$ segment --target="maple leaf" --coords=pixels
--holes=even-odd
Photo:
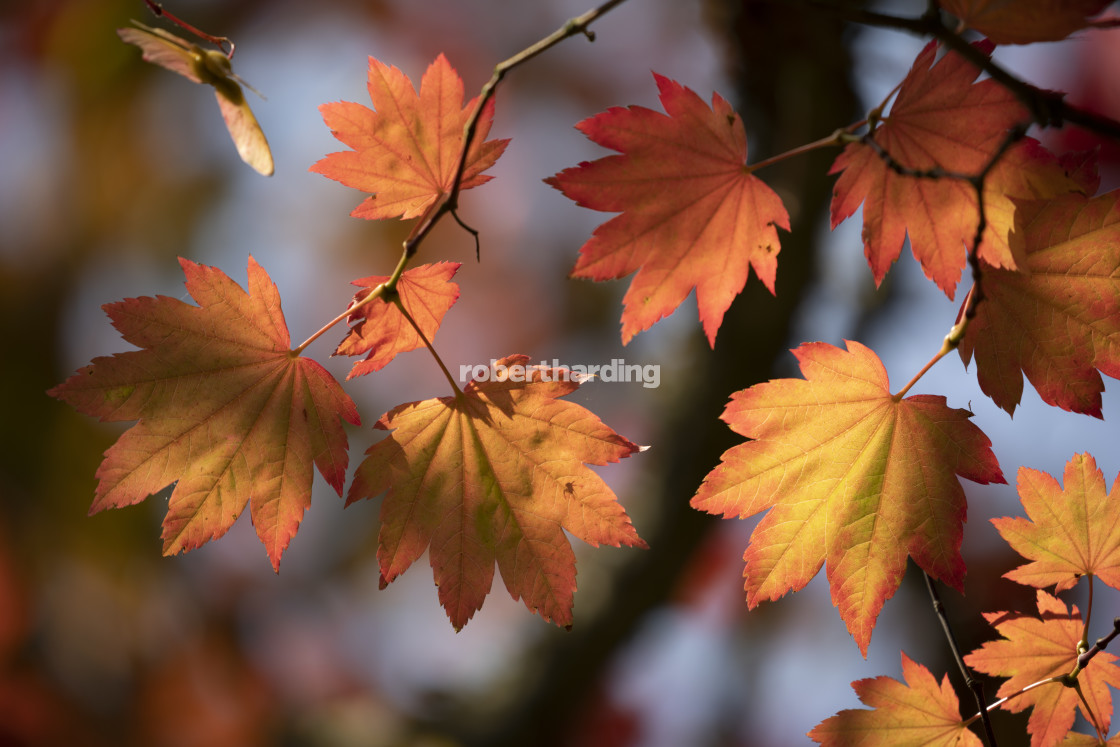
[[[875,353],[859,343],[847,342],[848,351],[823,343],[806,343],[794,351],[806,379],[778,379],[735,393],[721,418],[736,432],[752,440],[728,449],[692,500],[694,508],[740,519],[769,510],[753,532],[744,556],[748,606],[803,588],[826,562],[833,601],[864,655],[879,611],[901,582],[909,554],[924,571],[960,589],[965,571],[959,552],[966,509],[965,496],[956,474],[980,483],[1005,482],[986,436],[971,422],[968,410],[947,408],[944,396],[917,395],[897,402],[889,392],[886,372]]]
[[[274,170],[273,158],[264,133],[246,101],[241,85],[248,85],[233,73],[229,57],[223,53],[215,50],[207,50],[162,29],[149,27],[134,21],[135,28],[121,28],[116,31],[123,41],[136,45],[142,50],[143,59],[176,73],[196,83],[213,86],[222,117],[242,160],[264,176],[271,176]]]
[[[637,270],[623,301],[622,338],[624,344],[675,310],[694,287],[701,323],[712,347],[726,310],[746,283],[751,268],[773,294],[780,245],[776,227],[789,231],[789,218],[779,197],[746,167],[747,145],[743,122],[722,97],[714,93],[710,109],[694,91],[654,73],[665,114],[638,106],[612,108],[576,125],[594,142],[622,153],[572,167],[544,180],[581,206],[602,211],[623,213],[598,227],[582,249],[571,276],[596,280],[619,279]]]
[[[830,747],[852,747],[858,745],[922,745],[926,747],[981,747],[981,740],[967,728],[960,717],[959,702],[946,674],[939,685],[935,677],[923,665],[913,662],[903,651],[901,655],[904,683],[887,676],[864,679],[851,683],[861,702],[873,709],[846,709],[827,719],[813,729],[808,736],[818,743]]]
[[[990,675],[1009,678],[998,690],[997,697],[1007,697],[1032,684],[1074,671],[1084,626],[1077,607],[1068,610],[1062,601],[1039,589],[1036,598],[1040,617],[1008,612],[984,613],[985,617],[1004,638],[988,642],[964,658],[970,667]],[[1032,747],[1047,747],[1058,743],[1072,727],[1079,698],[1076,690],[1056,682],[1023,693],[1003,703],[1001,707],[1014,713],[1033,708],[1028,724]],[[1081,690],[1104,732],[1108,731],[1112,708],[1108,685],[1120,688],[1120,670],[1114,663],[1117,657],[1102,651],[1077,675]],[[1090,717],[1082,705],[1083,716]]]
[[[99,481],[90,513],[135,504],[175,482],[162,532],[164,555],[193,549],[226,533],[248,502],[256,531],[276,569],[310,502],[313,462],[330,485],[341,495],[347,462],[347,438],[338,418],[357,425],[360,421],[354,404],[320,363],[293,355],[276,287],[252,257],[248,263],[248,294],[219,269],[180,259],[188,291],[199,307],[165,296],[135,298],[103,306],[123,338],[142,349],[99,358],[47,393],[102,421],[138,420],[106,453],[97,473]]]
[[[1053,586],[1056,592],[1073,587],[1081,576],[1095,576],[1114,588],[1120,588],[1120,524],[1116,520],[1116,511],[1120,501],[1120,479],[1115,483],[1111,494],[1106,494],[1104,475],[1090,454],[1079,454],[1070,459],[1065,468],[1064,489],[1048,474],[1021,466],[1018,475],[1018,492],[1028,518],[996,518],[991,521],[1012,548],[1032,562],[1004,574],[1015,582],[1040,588]]]
[[[1114,0],[940,0],[941,7],[959,18],[964,25],[981,33],[997,44],[1023,44],[1048,41],[1061,41],[1073,33],[1090,25],[1089,18],[1098,14],[1111,4]]]
[[[422,78],[419,96],[403,72],[370,57],[367,87],[374,109],[353,102],[335,102],[322,105],[319,110],[335,137],[353,150],[331,153],[312,166],[310,170],[371,195],[350,214],[364,219],[413,218],[422,214],[449,193],[462,150],[464,129],[477,98],[463,106],[463,82],[442,53],[429,67]],[[508,139],[485,141],[492,122],[495,102],[490,98],[482,112],[467,158],[460,188],[465,189],[481,185],[492,178],[481,173],[493,165],[509,143]]]
[[[348,317],[352,327],[335,351],[336,355],[356,356],[368,352],[367,358],[354,364],[347,379],[377,371],[384,367],[398,354],[424,346],[424,341],[397,306],[389,300],[381,298],[363,306]],[[445,314],[459,297],[459,286],[451,280],[460,267],[459,263],[442,262],[434,264],[423,265],[404,272],[398,280],[396,290],[404,307],[429,341],[433,339]],[[375,288],[388,280],[390,276],[370,276],[356,280],[352,284],[364,287],[354,296],[354,304],[362,301]]]
[[[383,585],[392,582],[428,548],[440,599],[454,627],[461,630],[482,604],[492,585],[495,562],[511,596],[558,625],[570,627],[576,560],[563,530],[588,543],[645,547],[610,488],[584,464],[606,465],[642,449],[605,426],[596,416],[580,406],[556,399],[574,391],[581,382],[566,370],[526,365],[529,356],[513,355],[495,362],[494,369],[508,375],[486,382],[471,381],[454,396],[400,405],[381,417],[374,427],[393,432],[368,450],[348,494],[347,504],[389,491],[382,504],[378,554]]]
[[[988,263],[1011,269],[1025,268],[1026,261],[1020,241],[1010,241],[1015,225],[1017,202],[1027,199],[1051,199],[1072,191],[1092,196],[1098,189],[1097,157],[1095,151],[1068,153],[1058,158],[1033,138],[1025,137],[1006,151],[985,179],[983,195],[987,226],[981,239],[982,255]]]
[[[983,266],[983,297],[958,349],[966,366],[975,355],[980,388],[999,406],[1012,415],[1022,396],[1024,374],[1047,404],[1101,418],[1102,374],[1120,378],[1120,190],[1091,198],[1073,192],[1048,200],[1018,202],[1016,230],[1012,238],[1026,258],[1023,273]]]
[[[923,179],[895,172],[871,145],[851,142],[837,158],[829,173],[839,173],[831,205],[831,224],[833,229],[863,205],[863,240],[867,259],[877,285],[898,257],[906,235],[926,275],[952,299],[966,261],[966,250],[975,238],[978,216],[975,190],[966,180],[951,178]],[[1010,91],[992,80],[975,81],[979,70],[952,51],[934,64],[937,46],[933,41],[922,50],[902,84],[890,111],[873,130],[873,139],[899,166],[922,171],[938,168],[955,174],[978,175],[995,155],[1011,127],[1030,120],[1028,112]],[[980,256],[997,266],[1015,267],[1013,259],[986,242],[981,244]],[[979,49],[990,54],[991,44],[977,43]]]

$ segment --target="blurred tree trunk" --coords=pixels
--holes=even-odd
[[[725,317],[713,352],[698,331],[685,354],[693,360],[689,386],[664,418],[664,429],[655,443],[659,459],[645,462],[647,468],[662,471],[650,484],[660,486],[660,495],[644,495],[642,501],[659,507],[656,525],[641,527],[650,549],[633,553],[614,579],[612,601],[593,616],[581,617],[571,632],[529,664],[535,672],[531,682],[499,714],[482,704],[469,715],[459,711],[435,727],[446,729],[469,745],[566,745],[601,688],[602,676],[614,653],[627,643],[646,615],[666,601],[682,570],[718,519],[693,510],[688,501],[727,448],[740,441],[718,418],[732,393],[773,377],[776,363],[789,357],[791,323],[813,280],[819,221],[825,217],[833,180],[826,174],[836,152],[827,149],[767,168],[760,176],[783,197],[791,217],[792,234],[783,234],[775,298],[753,276]],[[745,120],[751,163],[825,136],[858,116],[858,106],[849,81],[850,64],[841,21],[828,14],[810,13],[786,3],[755,0],[708,0],[706,7],[714,42],[724,49],[727,68],[739,86],[729,97]],[[640,3],[626,10],[640,13]]]

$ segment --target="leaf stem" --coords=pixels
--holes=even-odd
[[[745,167],[745,172],[749,174],[757,170],[780,162],[793,157],[821,148],[841,145],[849,141],[850,133],[867,123],[866,120],[836,130],[830,135],[815,141],[797,147]]]
[[[385,295],[386,291],[385,284],[381,284],[372,290],[366,297],[359,301],[351,304],[340,314],[325,324],[290,353],[293,357],[297,357],[312,343],[336,324],[346,319],[358,309]]]
[[[425,344],[454,390],[457,397],[462,395],[462,391],[429,340],[404,306],[399,294],[393,292],[391,299],[413,328]]]
[[[1088,598],[1086,608],[1082,637],[1079,646],[1079,655],[1088,650],[1088,634],[1093,606],[1094,590],[1094,575],[1088,574]]]
[[[986,741],[989,747],[996,747],[996,740],[994,731],[984,704],[986,699],[983,690],[983,683],[974,677],[964,661],[954,634],[951,627],[942,601],[931,576],[923,571],[925,582],[934,609],[950,647],[953,656],[964,679],[966,685],[972,693],[979,709],[978,714],[982,720]]]
[[[909,382],[898,392],[891,397],[894,402],[900,402],[906,394],[917,382],[923,375],[927,372],[942,358],[954,349],[956,345],[951,344],[950,340],[953,336],[952,330],[950,334],[945,337],[941,348]],[[954,330],[961,325],[954,325]]]

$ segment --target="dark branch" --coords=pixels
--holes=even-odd
[[[964,679],[966,685],[973,695],[980,713],[986,740],[989,747],[996,747],[996,740],[993,727],[989,717],[982,683],[972,675],[971,671],[964,662],[957,642],[933,579],[928,573],[922,572],[934,608],[955,660]]]
[[[922,36],[932,36],[984,72],[1015,95],[1030,112],[1033,122],[1043,127],[1059,127],[1065,123],[1070,123],[1104,136],[1120,140],[1120,122],[1081,108],[1065,101],[1062,93],[1039,88],[1015,76],[944,24],[939,12],[928,12],[917,18],[900,17],[846,6],[839,7],[824,0],[804,0],[812,7],[837,14],[846,20],[865,25],[899,30]]]

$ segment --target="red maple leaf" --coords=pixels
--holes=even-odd
[[[710,109],[694,91],[654,73],[666,115],[640,106],[616,107],[579,123],[577,127],[596,143],[621,153],[564,170],[545,181],[585,208],[623,213],[598,227],[582,248],[572,276],[597,280],[619,279],[637,270],[623,301],[622,334],[623,344],[675,310],[694,287],[700,317],[708,342],[713,345],[725,312],[746,283],[751,268],[773,294],[779,246],[777,227],[789,230],[788,216],[779,197],[746,167],[747,143],[742,121],[723,98],[714,93]]]
[[[1024,273],[983,266],[983,297],[958,349],[966,366],[975,355],[978,380],[983,391],[999,406],[1012,414],[1021,399],[1024,373],[1046,403],[1071,411],[1101,417],[1101,393],[1104,388],[1101,373],[1120,379],[1120,190],[1091,198],[1074,192],[1048,200],[1018,202],[1016,229],[1011,238],[1025,258]]]
[[[734,431],[752,440],[727,450],[692,500],[694,508],[741,519],[768,510],[753,532],[744,556],[748,606],[803,588],[826,562],[833,602],[865,656],[877,615],[901,583],[908,555],[927,573],[961,589],[965,568],[959,553],[966,506],[964,493],[956,474],[980,483],[1005,482],[986,436],[970,422],[970,411],[948,408],[942,396],[916,395],[900,401],[890,394],[886,372],[874,352],[858,343],[848,341],[848,351],[823,343],[806,343],[794,351],[806,379],[777,379],[734,394],[722,417]]]
[[[964,25],[983,34],[996,44],[1024,44],[1046,41],[1060,41],[1091,24],[1089,18],[1098,14],[1111,4],[1114,0],[939,0],[943,9],[958,17]]]
[[[248,502],[257,535],[264,543],[275,570],[311,501],[312,463],[340,495],[348,459],[346,436],[339,419],[358,425],[359,418],[353,402],[320,363],[293,355],[276,287],[252,257],[248,264],[248,294],[220,270],[181,259],[187,289],[199,307],[166,296],[134,298],[103,307],[124,338],[142,349],[98,358],[49,392],[84,413],[108,421],[138,420],[106,453],[97,473],[99,481],[90,514],[106,508],[131,506],[175,482],[163,525],[164,555],[189,550],[226,533]]]
[[[1083,623],[1076,605],[1069,611],[1062,601],[1039,589],[1037,596],[1039,617],[1009,612],[985,613],[985,617],[1004,638],[990,641],[964,658],[970,667],[990,675],[1009,678],[996,693],[999,698],[1008,697],[1035,683],[1074,671],[1083,632]],[[1032,747],[1048,747],[1061,741],[1072,726],[1076,709],[1080,704],[1077,691],[1056,681],[1017,695],[1000,706],[1014,713],[1033,708],[1028,724]],[[1100,651],[1078,675],[1080,688],[1103,732],[1108,732],[1112,708],[1108,685],[1120,688],[1120,670],[1114,663],[1117,657]],[[1092,718],[1081,705],[1083,715]]]
[[[863,205],[863,237],[865,252],[877,285],[899,255],[906,235],[924,272],[952,299],[976,231],[978,218],[976,192],[968,182],[957,178],[919,178],[894,171],[871,145],[852,142],[836,160],[830,173],[842,172],[837,181],[831,206],[831,221],[833,229]],[[1012,92],[992,80],[974,82],[980,71],[952,51],[934,64],[937,46],[933,41],[922,50],[902,84],[888,115],[884,116],[872,132],[875,143],[903,168],[922,171],[938,168],[954,174],[978,175],[996,154],[1010,128],[1031,118]],[[995,265],[1014,267],[1012,258],[1001,255],[993,245],[982,242],[979,255]],[[992,45],[981,42],[977,47],[989,53]]]
[[[396,304],[381,297],[361,307],[350,316],[351,329],[336,349],[335,354],[353,356],[369,353],[366,359],[353,365],[347,379],[377,371],[384,367],[398,354],[424,346],[424,341]],[[459,297],[459,286],[451,280],[461,265],[457,263],[442,262],[434,264],[423,265],[404,272],[399,279],[396,287],[401,303],[429,341],[433,339],[445,314]],[[378,286],[388,280],[390,276],[370,276],[351,283],[364,288],[354,296],[354,304],[362,301]]]
[[[333,102],[319,108],[334,136],[353,150],[329,154],[312,166],[311,170],[371,195],[350,214],[365,219],[410,218],[418,217],[449,193],[462,150],[464,128],[477,99],[473,99],[463,106],[463,81],[441,53],[423,75],[419,96],[404,73],[371,57],[367,86],[374,109],[353,102]],[[480,185],[492,178],[481,173],[493,165],[508,144],[508,140],[485,141],[493,119],[494,99],[489,99],[481,116],[468,154],[460,188],[465,189]]]
[[[1120,504],[1120,478],[1115,482],[1111,493],[1107,494],[1103,474],[1090,454],[1073,456],[1065,467],[1064,489],[1049,474],[1024,467],[1018,472],[1018,491],[1028,518],[996,518],[991,521],[1012,548],[1031,561],[1005,574],[1010,580],[1039,588],[1052,587],[1058,592],[1074,586],[1082,576],[1095,576],[1114,588],[1120,588],[1120,524],[1117,520],[1117,508]]]
[[[485,382],[471,381],[457,395],[401,405],[382,416],[374,427],[393,432],[368,450],[348,494],[347,504],[389,491],[382,505],[378,553],[383,585],[395,580],[428,548],[441,603],[458,630],[479,610],[492,585],[495,562],[511,595],[556,624],[570,627],[576,560],[564,531],[594,546],[602,544],[645,547],[610,488],[584,463],[602,465],[620,460],[641,448],[611,430],[584,407],[557,399],[578,389],[579,379],[561,370],[527,365],[528,356],[514,355],[495,362],[494,369],[507,375]]]
[[[856,745],[921,745],[925,747],[980,747],[983,742],[965,726],[960,716],[959,701],[946,675],[939,684],[932,674],[922,665],[914,662],[903,652],[901,656],[905,683],[885,676],[856,681],[851,684],[861,701],[872,709],[846,709],[827,719],[813,729],[807,736],[827,747],[852,747]]]

